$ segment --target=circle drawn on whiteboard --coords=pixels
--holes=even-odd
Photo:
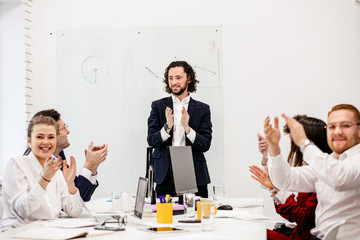
[[[108,72],[108,65],[105,59],[99,56],[94,55],[86,58],[83,62],[81,66],[81,74],[84,79],[89,82],[95,84],[102,81],[107,78]]]

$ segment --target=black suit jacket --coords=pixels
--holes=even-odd
[[[186,138],[186,145],[192,147],[192,151],[197,184],[199,186],[201,186],[210,183],[210,178],[204,154],[210,148],[212,137],[212,126],[209,105],[203,103],[190,98],[188,109],[188,113],[190,117],[189,121],[189,125],[196,133],[196,137],[194,143]],[[160,131],[166,122],[165,111],[166,107],[173,109],[172,97],[168,97],[152,102],[150,115],[148,119],[148,134],[147,139],[149,146],[155,147],[152,157],[153,161],[152,164],[154,168],[154,181],[159,184],[163,182],[170,165],[168,146],[172,146],[173,129],[170,132],[171,137],[164,142],[162,141]]]
[[[97,181],[95,185],[92,184],[88,179],[81,175],[77,176],[76,176],[74,181],[75,183],[75,185],[78,189],[80,193],[80,195],[84,202],[86,202],[90,200],[95,190],[98,186],[99,185]],[[63,151],[62,150],[59,154],[59,155],[63,160],[66,159],[65,155]]]

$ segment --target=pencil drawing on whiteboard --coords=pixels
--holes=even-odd
[[[103,57],[99,56],[88,56],[83,62],[81,66],[81,74],[83,78],[87,81],[91,83],[97,83],[102,81],[106,79],[108,72],[108,66],[106,61]]]

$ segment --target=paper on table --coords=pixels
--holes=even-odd
[[[223,218],[241,216],[245,215],[249,215],[249,212],[247,211],[231,210],[218,210],[215,216],[215,218]]]
[[[114,234],[114,232],[110,231],[105,231],[89,229],[70,229],[50,228],[38,227],[34,227],[32,228],[27,230],[20,233],[15,234],[10,237],[13,238],[27,239],[54,240],[63,240],[76,238],[83,237],[88,237],[99,236],[103,235]]]
[[[227,239],[231,239],[230,237],[217,235],[206,233],[193,233],[195,234],[190,234],[176,237],[162,238],[164,240],[175,240],[173,239],[180,240],[185,240],[202,239],[210,240]]]
[[[41,224],[41,225],[49,227],[66,228],[73,228],[88,227],[98,225],[99,223],[92,218],[75,218],[63,219],[59,218],[61,219],[52,220],[42,223]]]
[[[234,217],[241,220],[270,220],[270,218],[265,216],[259,215],[239,215],[237,216]]]

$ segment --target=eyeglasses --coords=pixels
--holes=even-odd
[[[342,130],[345,130],[350,128],[354,125],[360,125],[360,123],[354,122],[348,122],[344,121],[346,122],[334,123],[329,123],[324,127],[327,129],[331,131],[335,130],[337,126]]]
[[[69,131],[69,125],[65,124],[64,127],[60,128],[59,131],[63,129],[65,129]]]
[[[126,226],[128,221],[127,222],[127,217],[126,215],[122,217],[119,215],[111,215],[112,218],[111,219],[107,219],[103,222],[101,226],[103,227],[104,226],[108,223],[118,223],[119,227]]]

